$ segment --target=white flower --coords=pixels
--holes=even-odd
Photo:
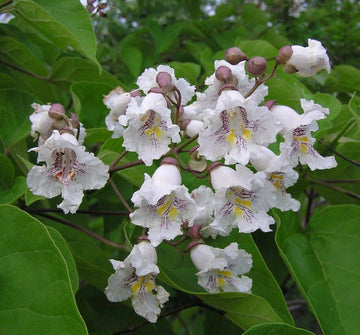
[[[166,65],[159,65],[156,70],[152,68],[147,69],[138,77],[137,84],[142,91],[147,94],[150,89],[154,87],[158,87],[158,83],[156,81],[157,76],[160,72],[164,72],[169,73],[172,79],[172,84],[180,91],[181,95],[181,104],[184,105],[191,100],[193,96],[195,91],[195,87],[190,85],[184,78],[176,79],[174,69]],[[173,97],[172,95],[169,96]]]
[[[191,226],[196,215],[196,204],[189,194],[187,188],[181,184],[181,179],[179,170],[175,165],[167,164],[162,164],[155,172],[152,178],[145,174],[145,181],[139,190],[133,194],[132,200],[137,208],[130,216],[133,224],[148,228],[148,237],[151,243],[155,246],[159,245],[164,240],[170,240],[182,234],[181,228],[182,224],[187,223]]]
[[[239,232],[250,233],[260,229],[265,232],[272,231],[268,226],[274,223],[274,219],[266,213],[273,205],[275,198],[272,184],[266,180],[266,175],[262,172],[254,173],[246,167],[238,164],[235,171],[229,167],[221,166],[215,168],[210,171],[211,183],[215,190],[215,198],[216,202],[215,217],[214,221],[209,226],[218,231],[219,235],[225,236],[229,234],[234,227],[238,226]]]
[[[233,86],[242,94],[240,95],[246,96],[247,94],[255,84],[255,79],[253,78],[249,79],[248,75],[246,74],[245,67],[246,62],[243,61],[235,65],[233,65],[224,60],[218,60],[214,63],[216,71],[220,66],[225,66],[230,69],[234,77]],[[216,78],[214,73],[209,77],[205,80],[205,84],[209,87],[202,93],[197,93],[199,110],[204,109],[204,104],[209,108],[215,108],[219,95],[219,91],[221,90],[225,83],[221,81]],[[268,88],[262,83],[257,89],[251,96],[255,104],[259,104],[264,98],[268,93]]]
[[[265,171],[267,178],[272,184],[274,186],[273,191],[276,197],[273,206],[283,211],[291,210],[298,211],[300,207],[300,203],[296,200],[292,198],[290,194],[286,192],[286,188],[294,185],[298,178],[298,173],[292,168],[290,163],[284,155],[277,156],[270,150],[268,148],[262,147],[262,152],[260,156],[250,158],[251,164],[259,171]]]
[[[108,130],[113,132],[112,138],[118,138],[122,136],[123,132],[123,126],[119,123],[118,119],[120,115],[124,115],[129,102],[131,98],[130,93],[124,91],[121,87],[118,87],[113,90],[106,96],[104,97],[103,101],[106,106],[110,109],[110,113],[106,116],[105,121]]]
[[[44,161],[46,165],[42,166],[34,166],[29,172],[27,178],[27,184],[29,188],[34,194],[52,198],[60,194],[62,195],[63,201],[58,207],[63,209],[65,213],[75,213],[81,203],[83,196],[83,190],[98,189],[102,188],[105,184],[108,178],[108,167],[92,154],[85,151],[85,147],[79,145],[75,137],[67,133],[61,134],[55,129],[52,135],[39,147],[31,150],[38,152],[38,162]]]
[[[288,107],[282,106],[275,106],[270,109],[283,127],[282,133],[285,140],[285,142],[280,144],[281,153],[286,156],[292,166],[296,166],[299,160],[301,164],[307,164],[311,170],[320,169],[327,169],[335,167],[337,164],[333,156],[323,157],[317,152],[313,146],[315,139],[311,136],[311,132],[318,130],[317,120],[324,119],[329,112],[329,110],[311,101],[301,99],[301,106],[304,111],[304,114],[297,114],[295,111]]]
[[[110,260],[115,271],[109,278],[105,293],[109,301],[116,302],[124,301],[131,297],[134,310],[139,315],[145,318],[150,322],[155,323],[162,307],[169,297],[169,293],[161,286],[155,284],[155,278],[159,271],[157,264],[157,257],[155,248],[148,241],[143,241],[133,247],[129,256],[122,262],[114,260]]]
[[[249,277],[242,275],[249,272],[252,266],[252,256],[241,249],[239,251],[237,243],[232,243],[224,249],[215,248],[203,244],[199,244],[190,249],[190,253],[192,261],[195,266],[199,271],[197,274],[198,278],[198,284],[211,293],[217,293],[221,291],[228,292],[236,292],[251,293],[252,281]]]
[[[32,124],[31,127],[31,136],[36,138],[39,133],[39,145],[43,144],[51,135],[53,130],[52,126],[55,120],[48,115],[49,109],[50,111],[51,106],[50,104],[46,105],[41,105],[34,103],[30,106],[35,110],[29,117]]]
[[[300,76],[308,77],[314,75],[321,70],[325,68],[328,73],[330,73],[330,68],[329,59],[326,53],[326,50],[318,40],[308,39],[308,47],[304,47],[297,45],[291,46],[293,53],[285,65],[285,69],[289,66],[295,68]]]
[[[123,146],[129,151],[137,152],[139,159],[142,159],[147,166],[152,165],[153,160],[159,158],[168,152],[170,142],[176,143],[180,142],[180,128],[172,123],[170,116],[170,109],[167,108],[167,103],[161,94],[151,93],[142,99],[131,99],[126,114],[119,116],[119,121],[121,125],[128,125],[123,134],[124,141]]]
[[[204,129],[199,135],[198,142],[200,146],[199,153],[210,160],[218,160],[225,157],[225,164],[232,164],[236,163],[247,164],[251,154],[256,154],[259,145],[266,145],[275,141],[277,132],[281,127],[275,123],[273,116],[266,107],[259,107],[251,97],[245,99],[239,92],[231,90],[232,91],[224,91],[219,98],[215,110],[211,113],[209,110],[209,116],[205,120]]]

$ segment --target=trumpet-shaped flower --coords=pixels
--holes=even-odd
[[[126,114],[119,116],[119,121],[121,125],[127,126],[123,133],[124,142],[123,146],[129,151],[137,152],[139,158],[148,166],[152,165],[153,159],[158,159],[169,150],[169,144],[172,142],[176,143],[180,142],[180,128],[172,123],[170,116],[170,108],[168,110],[166,100],[159,94],[151,93],[142,99],[132,99],[129,104]]]
[[[205,120],[204,129],[199,135],[199,153],[210,160],[218,160],[225,157],[225,164],[232,164],[236,163],[247,164],[251,155],[256,153],[260,145],[266,145],[275,141],[277,132],[280,128],[269,111],[266,107],[259,107],[251,98],[245,99],[239,92],[231,90],[232,91],[224,91],[219,98],[216,108]]]
[[[38,152],[38,162],[45,162],[44,166],[34,166],[29,172],[27,178],[27,184],[29,188],[34,194],[52,198],[60,194],[62,195],[63,201],[58,206],[66,213],[70,212],[75,213],[81,203],[83,196],[83,190],[99,189],[104,186],[108,178],[108,167],[92,154],[85,151],[85,147],[79,145],[74,136],[67,133],[61,134],[55,129],[52,135],[39,147],[31,150]]]
[[[308,47],[304,47],[296,45],[291,46],[293,52],[291,56],[285,65],[285,69],[290,66],[295,68],[300,76],[307,77],[315,75],[318,72],[323,69],[326,69],[329,74],[330,72],[330,68],[329,59],[326,53],[326,49],[322,46],[321,42],[312,39],[308,39]]]
[[[228,167],[220,166],[213,169],[210,173],[212,186],[214,187],[216,204],[215,209],[215,220],[209,225],[214,229],[222,236],[228,235],[234,227],[238,226],[239,232],[250,233],[260,229],[265,232],[271,231],[269,225],[274,224],[274,219],[266,213],[274,205],[275,197],[272,184],[266,180],[266,176],[264,172],[259,172],[255,174],[246,167],[238,164],[236,167],[236,171]]]
[[[311,170],[320,169],[327,169],[335,167],[337,164],[333,156],[327,157],[321,156],[314,148],[315,139],[311,136],[311,132],[318,130],[317,120],[324,119],[329,112],[329,110],[311,101],[301,99],[301,106],[304,111],[304,114],[299,114],[288,107],[284,106],[275,106],[270,109],[282,125],[283,128],[282,133],[285,139],[285,143],[281,143],[280,147],[282,154],[286,156],[292,166],[297,165],[298,161],[302,164],[307,164]]]
[[[158,84],[156,80],[157,76],[160,72],[164,72],[168,73],[171,77],[171,84],[175,86],[179,90],[181,94],[181,104],[185,105],[191,100],[195,92],[195,87],[190,85],[184,78],[176,79],[174,69],[166,65],[158,65],[157,69],[151,68],[147,69],[138,77],[137,84],[142,91],[146,94],[148,94],[148,92],[151,88],[158,87]],[[169,95],[173,98],[173,93]]]
[[[116,302],[124,301],[131,297],[132,301],[132,306],[137,314],[145,318],[152,323],[156,322],[162,306],[169,299],[169,294],[162,286],[156,285],[155,278],[159,271],[157,264],[157,257],[155,248],[148,241],[143,241],[133,247],[129,256],[123,262],[114,260],[110,260],[113,266],[115,273],[110,276],[108,280],[108,285],[104,291],[109,301]]]
[[[199,244],[190,249],[190,253],[192,261],[195,266],[199,271],[197,274],[198,278],[198,284],[211,293],[217,293],[221,291],[228,292],[236,292],[251,293],[252,281],[249,277],[242,275],[249,272],[252,266],[252,256],[241,249],[239,251],[237,243],[232,243],[224,249],[221,249],[208,246],[204,244]]]
[[[106,116],[105,121],[106,126],[109,131],[113,131],[112,138],[118,138],[122,136],[123,132],[123,126],[119,122],[119,116],[125,114],[127,106],[130,101],[131,97],[130,93],[124,91],[121,87],[117,87],[117,88],[111,91],[108,95],[104,97],[103,101],[106,106],[110,109],[110,113]]]
[[[145,181],[139,190],[133,194],[132,200],[137,208],[130,216],[133,224],[148,228],[148,237],[151,243],[155,246],[159,245],[164,240],[170,240],[182,234],[181,226],[186,223],[191,226],[196,215],[197,208],[186,187],[181,184],[180,172],[176,166],[169,164],[162,164],[155,172],[152,178],[145,174]]]
[[[290,194],[286,192],[286,188],[294,185],[298,178],[298,174],[291,166],[289,162],[284,155],[275,155],[272,151],[264,147],[262,149],[262,154],[257,157],[253,157],[251,160],[251,164],[259,171],[265,171],[267,178],[267,180],[271,182],[274,187],[273,190],[276,198],[273,206],[283,211],[291,210],[298,211],[300,207],[300,203],[296,200],[292,198]]]

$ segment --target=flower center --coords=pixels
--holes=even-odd
[[[76,174],[76,170],[75,172],[74,166],[76,162],[76,154],[72,149],[68,148],[61,149],[55,150],[51,154],[54,161],[51,170],[52,175],[59,181],[63,183],[70,182],[75,179]]]

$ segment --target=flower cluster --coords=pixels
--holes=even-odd
[[[92,154],[85,151],[85,147],[81,145],[85,136],[85,130],[74,113],[69,119],[65,113],[64,107],[58,103],[50,105],[41,105],[33,103],[34,113],[29,117],[32,123],[31,130],[31,135],[36,138],[38,137],[38,146],[29,150],[38,153],[38,162],[45,162],[45,165],[32,167],[27,176],[27,184],[29,188],[34,194],[43,196],[47,198],[52,198],[61,194],[63,201],[57,206],[65,212],[75,213],[82,201],[83,195],[83,190],[101,189],[106,183],[108,178],[108,167]]]
[[[163,157],[152,176],[145,174],[142,186],[133,195],[131,200],[135,208],[128,211],[131,224],[143,227],[144,236],[123,262],[111,260],[115,273],[111,275],[105,293],[110,301],[122,301],[131,297],[135,312],[152,322],[156,321],[162,306],[170,296],[162,287],[155,284],[155,278],[158,272],[156,249],[163,241],[174,246],[191,239],[187,249],[197,270],[198,284],[210,293],[225,291],[251,293],[252,280],[244,275],[252,269],[252,257],[234,242],[223,249],[211,247],[205,244],[206,239],[228,236],[235,227],[241,233],[251,233],[259,229],[268,233],[275,220],[269,214],[270,208],[297,211],[301,204],[286,190],[295,184],[299,176],[296,168],[298,164],[306,165],[312,170],[336,167],[334,157],[323,157],[314,147],[315,139],[311,134],[318,129],[317,121],[324,119],[330,111],[311,100],[300,99],[301,111],[266,100],[268,89],[265,83],[281,65],[286,73],[297,73],[301,76],[311,76],[323,69],[330,71],[329,60],[320,42],[309,39],[309,47],[287,46],[280,49],[271,73],[266,75],[267,61],[259,56],[249,59],[239,48],[230,48],[226,53],[226,60],[215,61],[215,73],[205,80],[206,89],[200,93],[183,78],[176,78],[174,70],[164,65],[144,70],[137,81],[138,88],[130,93],[119,87],[110,92],[103,101],[110,111],[104,121],[113,138],[122,138],[123,154],[135,151],[141,163],[150,166]],[[84,131],[80,124],[58,112],[53,113],[54,105],[36,106],[32,117],[32,135],[39,134],[38,161],[44,161],[47,165],[34,167],[28,174],[28,185],[33,192],[50,198],[61,193],[64,200],[59,206],[66,212],[74,212],[80,206],[83,190],[103,187],[108,177],[106,166],[81,146]],[[182,171],[208,181],[207,185],[190,190],[182,183]],[[111,171],[116,171],[118,160],[112,166]]]

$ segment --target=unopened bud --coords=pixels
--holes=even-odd
[[[249,73],[255,76],[257,76],[261,75],[266,71],[267,67],[267,62],[265,58],[258,56],[251,58],[247,63],[246,68]]]
[[[74,128],[78,129],[80,127],[80,123],[78,117],[75,113],[71,113],[71,123]]]
[[[134,90],[130,92],[130,96],[134,98],[135,97],[141,97],[141,93],[140,90]]]
[[[100,10],[101,11],[98,11],[99,16],[105,18],[103,17],[107,17],[107,14]]]
[[[232,47],[227,50],[225,55],[226,59],[230,64],[235,65],[241,62],[241,61],[248,60],[248,59],[244,52],[240,49],[236,47]]]
[[[177,160],[171,157],[165,157],[161,162],[160,164],[162,165],[164,164],[168,164],[178,166],[178,164]]]
[[[221,66],[216,69],[215,74],[216,79],[217,79],[226,83],[229,82],[232,78],[232,73],[231,69],[226,66]]]
[[[59,103],[55,103],[53,104],[52,104],[48,112],[48,116],[56,120],[61,120],[64,118],[65,114],[65,109],[63,105]]]
[[[107,5],[106,3],[99,3],[97,7],[98,7],[99,10],[104,9],[108,6]]]
[[[284,64],[289,60],[293,53],[291,46],[285,46],[281,48],[280,49],[276,58],[276,63],[279,64]]]
[[[174,91],[175,87],[172,83],[172,78],[170,74],[166,72],[159,72],[157,76],[156,77],[156,81],[161,89],[166,93]]]

